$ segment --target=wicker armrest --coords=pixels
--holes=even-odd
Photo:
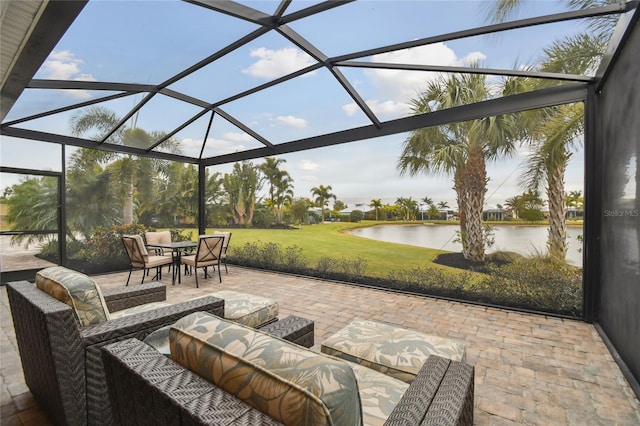
[[[109,397],[113,411],[113,424],[176,424],[207,425],[214,424],[254,426],[275,426],[281,424],[260,412],[190,371],[184,368],[149,346],[135,339],[131,339],[104,346],[101,351],[108,385]]]
[[[443,426],[452,425],[473,425],[474,391],[474,367],[463,362],[453,361],[436,356],[430,356],[385,423],[384,426],[435,425]]]
[[[113,312],[153,302],[161,302],[166,300],[166,285],[159,282],[154,282],[132,287],[126,287],[104,290],[103,295],[105,301],[110,312]]]
[[[208,312],[214,315],[222,316],[224,312],[224,300],[212,296],[208,296],[190,300],[172,305],[130,315],[108,321],[103,323],[82,328],[80,332],[85,344],[89,345],[109,341],[119,340],[125,336],[139,335],[140,332],[146,331],[145,335],[163,326],[171,324],[183,317],[191,313],[201,311]]]
[[[222,315],[224,311],[224,300],[208,296],[149,311],[143,312],[112,320],[93,326],[84,327],[80,332],[85,349],[85,366],[87,381],[87,409],[89,419],[99,419],[98,423],[108,425],[113,423],[111,416],[111,408],[108,403],[107,386],[104,368],[101,356],[101,348],[107,344],[131,338],[143,339],[150,333],[161,327],[171,324],[184,316],[194,312],[201,311],[209,312],[215,315]]]

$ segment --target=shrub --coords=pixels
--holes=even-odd
[[[463,294],[466,286],[472,279],[472,275],[468,272],[464,272],[457,274],[446,271],[439,268],[426,267],[412,269],[391,271],[388,275],[388,279],[395,287],[409,289],[416,291],[431,293],[438,295],[443,295],[451,297],[457,297]]]
[[[316,224],[321,222],[323,220],[322,219],[321,215],[314,212],[309,212],[308,216],[308,220],[309,224]]]
[[[282,256],[282,250],[280,244],[271,242],[267,242],[259,249],[258,256],[258,261],[260,262],[260,266],[264,269],[266,269],[273,265],[277,265],[281,264],[280,259]]]
[[[503,266],[489,265],[487,269],[489,275],[475,284],[472,289],[478,298],[493,303],[528,309],[539,310],[574,316],[580,316],[582,309],[582,270],[573,266],[545,257],[535,257],[530,259],[522,259]]]
[[[288,247],[283,251],[280,244],[270,242],[264,244],[253,242],[247,242],[243,246],[230,248],[228,255],[229,262],[236,264],[264,269],[277,270],[288,272],[300,272],[307,268],[306,262],[302,254],[302,249],[296,245]]]
[[[582,309],[582,271],[578,268],[540,256],[530,259],[508,252],[499,252],[489,256],[491,261],[486,263],[486,274],[467,272],[454,273],[445,269],[430,267],[394,270],[389,272],[386,278],[366,276],[367,261],[359,256],[355,259],[321,256],[313,266],[308,265],[300,247],[294,245],[284,249],[277,243],[248,242],[243,246],[230,248],[229,262],[241,265],[291,273],[298,273],[328,279],[332,279],[378,287],[479,302],[579,317]]]
[[[364,218],[364,214],[362,211],[358,210],[353,210],[350,214],[350,218],[349,218],[351,222],[355,222],[356,223],[362,221]]]
[[[367,266],[366,260],[360,257],[353,259],[332,258],[327,256],[320,258],[314,268],[310,269],[304,257],[302,248],[296,245],[290,246],[283,250],[280,244],[270,242],[266,243],[254,242],[249,242],[240,247],[229,248],[228,259],[231,263],[247,266],[293,273],[301,272],[320,277],[356,281],[364,278]]]
[[[303,270],[307,268],[307,264],[302,254],[303,249],[295,245],[287,247],[284,253],[283,260],[283,265],[290,271],[294,272]]]
[[[189,233],[185,235],[184,232],[183,234],[184,229],[180,229],[174,228],[175,229],[170,229],[171,236],[171,240],[174,241],[188,241],[192,240],[193,236],[193,231],[189,231]]]
[[[229,248],[229,252],[227,254],[228,261],[236,264],[254,267],[259,267],[260,265],[258,257],[259,253],[259,247],[257,243],[253,242],[248,242],[241,246],[234,246]]]
[[[273,212],[269,209],[265,207],[260,206],[255,210],[251,225],[257,228],[269,228],[272,224],[276,223],[276,218]]]
[[[317,260],[314,270],[315,274],[321,277],[326,278],[343,280],[353,282],[361,282],[365,276],[367,265],[366,260],[358,256],[356,259],[342,258],[333,258],[329,256],[324,256]]]
[[[355,259],[340,259],[337,261],[339,265],[340,271],[342,273],[354,280],[358,281],[364,278],[367,267],[367,262],[364,258],[358,257]]]
[[[80,250],[75,258],[84,260],[95,263],[122,264],[126,266],[130,263],[122,241],[122,236],[129,234],[142,234],[148,230],[143,224],[131,224],[129,225],[117,225],[107,229],[103,227],[99,227],[91,231],[89,239],[85,241],[84,247]]]

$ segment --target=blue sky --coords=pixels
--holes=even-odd
[[[157,84],[255,29],[252,24],[181,2],[169,1],[91,1],[37,73],[36,78],[112,81]],[[485,1],[378,1],[364,0],[291,24],[292,28],[329,57],[487,24]],[[285,167],[294,179],[294,195],[309,197],[312,186],[331,185],[336,196],[351,206],[378,198],[391,204],[399,197],[422,198],[426,196],[456,205],[450,177],[400,176],[396,168],[405,134],[287,155]],[[221,107],[274,144],[369,124],[368,120],[327,70],[321,69],[261,93],[226,104]],[[312,64],[314,60],[277,33],[270,32],[174,84],[170,88],[211,103]],[[361,60],[446,65],[462,65],[474,60],[489,68],[510,68],[535,64],[542,58],[542,49],[561,37],[585,29],[585,22],[571,22],[437,44],[384,54]],[[381,121],[407,116],[411,99],[436,74],[419,72],[342,68],[343,72]],[[158,94],[139,114],[137,125],[146,130],[172,131],[182,121],[198,112],[198,108]],[[58,107],[109,94],[84,91],[47,91],[30,89],[7,116],[7,121],[53,107]],[[514,157],[489,166],[488,207],[522,191],[518,186],[519,168],[526,154],[525,148]],[[261,146],[259,142],[217,116],[205,147],[205,156]],[[208,119],[207,115],[177,134],[184,154],[195,156],[199,154]],[[68,124],[71,114],[66,113],[22,124],[28,128],[69,134]],[[563,11],[566,3],[554,1],[525,1],[518,18]],[[582,190],[582,152],[574,155],[567,174],[567,190]],[[139,99],[140,95],[109,102],[106,107],[123,116]],[[242,2],[261,11],[272,12],[279,2]],[[293,0],[290,12],[317,2]],[[3,165],[11,161],[11,150],[2,147]],[[214,170],[226,173],[231,166],[218,166]]]

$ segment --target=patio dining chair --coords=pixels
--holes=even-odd
[[[140,235],[123,235],[122,240],[130,260],[130,268],[128,277],[125,286],[128,286],[130,280],[131,274],[134,269],[143,269],[144,271],[142,278],[141,285],[144,281],[145,273],[152,268],[156,268],[156,274],[152,279],[160,280],[162,276],[162,271],[161,267],[165,265],[169,265],[173,264],[173,257],[170,257],[162,255],[149,255],[146,247]]]
[[[164,244],[172,242],[171,237],[171,231],[149,231],[144,233],[144,239],[147,245],[147,246],[151,246],[155,244]],[[147,247],[148,252],[150,248],[154,251],[155,255],[164,256],[171,258],[173,258],[173,254],[171,250],[165,250],[164,248],[158,247]],[[171,270],[172,264],[169,264],[167,272]],[[148,270],[147,273],[148,276]]]
[[[226,273],[228,274],[227,261],[227,251],[231,237],[231,232],[214,231],[213,235],[220,235],[224,236],[224,240],[221,255],[221,262],[224,263]]]
[[[149,231],[144,233],[144,238],[147,245],[160,244],[171,243],[171,231]],[[157,255],[171,256],[171,253],[166,253],[164,249],[159,247],[160,248],[153,248]]]
[[[208,278],[207,267],[212,265],[215,271],[216,266],[217,266],[220,284],[222,282],[220,270],[220,265],[224,241],[226,239],[221,235],[200,235],[198,241],[198,246],[194,255],[186,256],[181,256],[181,263],[185,265],[193,266],[196,280],[196,286],[199,287],[197,268],[203,268],[205,278]]]

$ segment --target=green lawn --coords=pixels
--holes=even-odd
[[[229,250],[243,245],[248,242],[259,242],[264,243],[271,242],[280,244],[283,249],[295,245],[302,248],[302,253],[312,267],[320,258],[326,256],[343,259],[356,259],[360,257],[366,260],[367,264],[366,276],[386,277],[389,271],[399,269],[411,269],[428,266],[441,268],[454,272],[459,272],[459,270],[435,264],[431,261],[439,254],[445,251],[400,244],[382,242],[350,235],[347,230],[382,222],[365,221],[359,224],[353,223],[339,223],[308,225],[296,230],[266,229],[224,229],[232,232],[232,236]],[[214,229],[207,229],[207,234],[213,233]]]

